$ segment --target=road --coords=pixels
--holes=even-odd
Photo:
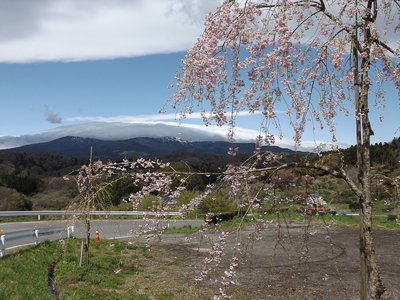
[[[100,239],[127,239],[132,237],[130,231],[143,223],[141,219],[121,220],[92,220],[90,230],[91,234],[91,238],[95,238],[96,229],[99,230]],[[39,229],[66,227],[70,225],[74,225],[74,237],[82,238],[86,237],[85,232],[85,224],[81,221],[72,222],[71,220],[59,221],[38,221],[5,223],[0,223],[0,230],[2,230],[4,235],[11,232],[28,230],[32,230],[36,227]],[[198,227],[202,225],[204,221],[202,220],[169,220],[168,225],[169,228],[180,228],[186,225],[187,226]],[[12,242],[6,242],[6,253],[11,251],[16,248],[34,244],[36,239],[32,237],[18,241]],[[39,242],[46,240],[54,240],[66,237],[68,233],[64,232],[39,237]]]

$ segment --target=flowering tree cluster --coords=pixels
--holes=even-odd
[[[369,119],[370,105],[384,108],[385,94],[381,84],[391,80],[396,87],[400,88],[400,73],[398,65],[399,51],[395,42],[385,39],[398,25],[398,2],[391,0],[318,0],[278,0],[274,1],[248,0],[241,1],[227,0],[213,13],[207,15],[204,32],[187,54],[177,75],[176,91],[170,102],[173,108],[179,111],[183,119],[198,106],[205,124],[230,125],[228,136],[233,142],[236,116],[244,110],[250,113],[261,112],[264,117],[261,134],[255,138],[258,149],[263,144],[272,144],[276,141],[272,130],[276,127],[279,137],[283,136],[276,110],[285,105],[290,124],[294,130],[293,140],[299,146],[309,118],[322,128],[327,127],[335,142],[335,117],[340,113],[350,115],[353,108],[356,126],[358,179],[353,181],[342,164],[328,166],[323,164],[303,163],[280,164],[278,156],[271,154],[255,154],[256,160],[239,167],[230,166],[220,174],[218,184],[229,188],[229,198],[243,214],[255,212],[263,205],[269,204],[278,212],[282,204],[302,203],[305,208],[301,210],[305,221],[299,261],[310,260],[309,241],[314,233],[309,226],[312,216],[305,207],[310,205],[305,198],[281,198],[274,191],[279,181],[278,170],[290,167],[312,168],[321,170],[345,181],[360,201],[360,229],[361,299],[379,299],[385,290],[380,278],[372,234],[372,205],[370,181],[370,137],[373,133]],[[157,196],[150,209],[154,214],[146,216],[143,224],[135,234],[144,233],[150,237],[159,236],[165,226],[164,220],[170,210],[175,209],[175,202],[185,187],[185,183],[192,172],[166,171],[167,164],[140,159],[134,162],[124,161],[120,164],[98,165],[97,173],[103,176],[112,176],[117,173],[127,174],[140,189],[128,199],[136,209],[147,195]],[[275,248],[280,247],[290,240],[290,234],[284,230],[289,221],[278,213],[278,221],[271,223],[260,217],[252,227],[246,239],[242,239],[238,230],[235,244],[231,249],[229,261],[219,279],[221,288],[215,299],[229,298],[229,287],[236,282],[237,271],[246,260],[247,243],[262,241],[264,229],[274,228],[276,235]],[[233,233],[220,229],[220,234],[214,241],[212,249],[204,262],[204,267],[196,279],[200,281],[212,277],[212,272],[222,261],[227,249],[227,239]],[[207,196],[211,195],[215,185],[208,185],[205,191],[178,209],[184,214],[198,207]],[[211,225],[207,222],[201,233],[209,238]],[[326,238],[330,241],[329,224],[324,224]],[[260,176],[266,179],[260,187],[255,184]],[[313,177],[304,176],[306,183],[311,184]],[[214,215],[206,214],[206,221],[211,221]],[[90,180],[91,172],[81,173]],[[182,183],[171,188],[172,181]]]
[[[300,207],[300,212],[303,217],[302,225],[302,238],[297,260],[306,263],[311,260],[310,243],[316,229],[310,226],[314,214],[307,208],[311,205],[307,197],[288,198],[275,195],[276,186],[280,181],[277,170],[289,167],[289,165],[278,164],[279,157],[272,153],[258,153],[254,159],[241,166],[228,166],[218,174],[211,174],[176,171],[167,163],[142,159],[134,161],[124,160],[120,163],[104,163],[97,161],[87,166],[82,166],[76,177],[80,193],[79,210],[86,212],[103,208],[104,203],[107,199],[107,189],[124,175],[132,178],[133,185],[138,186],[138,191],[124,201],[131,203],[133,210],[138,210],[145,199],[151,196],[152,202],[148,207],[141,223],[132,229],[131,236],[145,236],[148,241],[160,239],[170,220],[168,212],[178,210],[184,217],[201,206],[202,202],[216,190],[223,187],[229,190],[229,202],[234,203],[239,215],[255,215],[255,223],[248,228],[244,235],[241,228],[244,224],[239,224],[239,229],[235,231],[218,228],[218,221],[222,216],[215,213],[206,213],[204,227],[199,231],[200,239],[208,241],[211,250],[204,260],[202,268],[194,279],[200,284],[208,280],[219,283],[220,287],[214,298],[219,299],[230,298],[230,287],[237,283],[238,272],[251,256],[249,252],[253,243],[259,243],[263,242],[265,230],[273,230],[276,236],[274,241],[265,241],[271,244],[274,252],[281,248],[287,251],[286,247],[294,247],[291,235],[287,227],[292,221],[286,218],[285,214],[281,213],[281,206],[290,207]],[[182,192],[186,190],[186,186],[190,176],[200,176],[218,175],[219,179],[216,183],[207,185],[204,190],[186,204],[178,206],[176,204]],[[267,220],[264,215],[273,212],[279,217],[276,221]],[[330,224],[324,223],[321,228],[326,232],[326,238],[330,239],[329,228]],[[313,181],[313,177],[305,175],[305,180],[309,185]],[[290,166],[305,167],[307,163],[294,163]],[[227,243],[229,239],[236,241],[233,246]],[[321,170],[329,170],[329,168],[321,165]],[[212,224],[216,219],[217,227]],[[176,186],[178,179],[181,184]],[[311,193],[310,186],[307,193]],[[326,255],[330,260],[330,253]]]
[[[171,100],[172,107],[179,110],[182,118],[194,111],[194,107],[199,107],[206,125],[214,122],[219,125],[228,124],[234,126],[236,114],[244,110],[251,112],[261,111],[265,118],[263,123],[264,135],[259,137],[260,141],[268,144],[274,141],[274,136],[270,133],[271,123],[280,129],[276,108],[285,105],[295,133],[294,140],[300,145],[307,118],[311,117],[322,127],[327,126],[335,141],[335,118],[339,111],[349,115],[348,108],[354,105],[355,75],[359,62],[355,66],[349,55],[353,49],[358,53],[363,69],[358,76],[356,85],[362,84],[369,92],[374,94],[374,105],[384,106],[385,92],[380,85],[386,81],[393,81],[396,86],[400,87],[399,81],[400,71],[393,56],[399,55],[399,50],[390,47],[396,45],[396,41],[387,41],[384,36],[398,25],[398,12],[395,1],[352,1],[225,1],[215,13],[210,14],[206,17],[205,30],[196,43],[188,52],[177,75],[177,91]],[[358,119],[367,114],[359,109],[354,115]],[[230,131],[229,137],[234,138],[234,132]],[[375,90],[370,89],[375,84]]]
[[[259,111],[263,114],[262,133],[256,139],[257,145],[274,143],[275,139],[271,126],[275,127],[282,138],[283,134],[276,112],[278,107],[285,106],[289,121],[294,130],[293,140],[299,146],[309,118],[323,129],[327,126],[335,142],[335,117],[340,113],[350,115],[349,108],[353,109],[356,124],[358,180],[352,181],[342,169],[335,170],[333,175],[344,178],[360,201],[361,299],[379,299],[384,290],[379,274],[372,234],[372,205],[370,181],[370,136],[374,134],[370,121],[370,105],[384,108],[385,94],[382,84],[389,81],[393,82],[396,88],[400,88],[399,40],[388,40],[399,28],[399,2],[390,0],[311,0],[243,1],[227,0],[213,13],[207,15],[204,32],[187,54],[177,75],[177,90],[171,100],[172,107],[180,112],[182,119],[198,106],[205,124],[230,125],[228,136],[233,141],[236,115],[245,109],[251,113]]]

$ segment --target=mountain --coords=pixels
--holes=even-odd
[[[113,160],[132,157],[154,157],[173,153],[184,152],[207,153],[221,155],[227,155],[228,150],[232,147],[232,143],[221,141],[186,141],[171,137],[157,138],[141,137],[124,140],[102,140],[91,138],[85,138],[68,136],[48,142],[32,144],[9,149],[6,151],[29,152],[35,152],[48,151],[71,157],[76,157],[89,156],[91,147],[93,152],[93,157]],[[255,149],[255,143],[236,143],[233,145],[241,153],[252,154]],[[267,151],[289,153],[295,153],[292,150],[275,146],[264,146],[261,151]]]
[[[229,131],[228,127],[212,125],[206,126],[198,124],[183,124],[179,125],[175,123],[165,122],[151,122],[131,123],[113,122],[109,123],[105,122],[91,122],[87,123],[60,126],[41,133],[16,136],[0,136],[0,149],[3,150],[39,143],[45,143],[68,136],[95,139],[106,141],[118,141],[141,137],[158,138],[162,138],[167,136],[174,137],[178,137],[183,140],[190,141],[222,141],[229,142],[226,135]],[[303,141],[301,146],[295,146],[293,141],[279,137],[275,137],[276,146],[287,148],[298,151],[311,151],[318,145],[325,142],[321,141]],[[259,131],[237,127],[235,127],[234,132],[235,141],[239,143],[254,143],[256,138],[260,133]],[[345,149],[346,145],[337,145]]]

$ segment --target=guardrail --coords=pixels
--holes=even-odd
[[[40,216],[45,215],[79,215],[86,214],[88,212],[80,211],[62,211],[49,210],[45,211],[0,211],[0,217],[21,216],[37,216],[40,221]],[[177,212],[159,212],[137,211],[91,211],[87,214],[93,215],[118,215],[122,216],[123,215],[142,216],[146,215],[155,216],[179,216],[184,214]]]
[[[39,237],[65,231],[67,232],[67,238],[72,237],[74,230],[74,226],[66,226],[68,227],[49,228],[39,229],[35,227],[31,230],[17,231],[4,234],[2,230],[0,230],[0,257],[3,257],[5,254],[6,246],[6,242],[13,242],[25,239],[31,238],[35,238],[35,245],[39,244]]]
[[[37,216],[39,221],[42,215],[80,215],[84,214],[97,215],[114,215],[121,216],[125,215],[138,216],[182,216],[183,214],[179,212],[159,212],[137,211],[92,211],[88,212],[78,211],[63,211],[47,210],[45,211],[0,211],[0,217],[25,216]],[[3,257],[5,255],[6,245],[6,241],[11,242],[34,237],[36,240],[35,244],[39,244],[39,236],[52,234],[66,230],[68,237],[72,236],[74,228],[72,225],[67,227],[40,229],[35,228],[31,230],[12,232],[5,234],[0,229],[0,257]]]

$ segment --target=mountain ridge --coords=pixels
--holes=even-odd
[[[3,151],[32,152],[47,151],[71,157],[76,157],[89,156],[92,147],[94,157],[112,160],[133,157],[152,157],[181,152],[189,152],[206,153],[222,155],[228,155],[229,148],[233,146],[238,148],[239,153],[253,154],[255,150],[255,143],[233,143],[222,141],[188,141],[173,137],[152,138],[150,137],[138,137],[122,140],[103,140],[92,138],[85,138],[74,136],[67,136],[47,142],[37,143],[8,149]],[[263,146],[260,151],[267,151],[289,153],[295,153],[293,150],[276,146]]]

